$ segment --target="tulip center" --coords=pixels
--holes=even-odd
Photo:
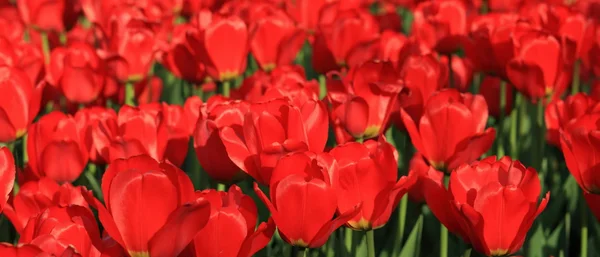
[[[372,125],[368,127],[367,127],[365,131],[364,130],[363,138],[367,139],[370,138],[376,137],[379,133],[381,126],[377,125]]]
[[[370,230],[372,229],[371,225],[372,226],[370,222],[364,218],[361,218],[358,222],[354,221],[349,221],[348,224],[351,227],[358,230],[362,230],[367,231],[365,230]]]
[[[504,256],[508,254],[508,249],[495,249],[497,250],[492,250],[490,254],[492,255],[490,256]]]
[[[219,74],[220,76],[220,81],[224,81],[231,80],[235,79],[238,75],[238,72],[234,71],[226,71]]]
[[[301,239],[297,240],[290,240],[292,241],[291,244],[292,245],[294,246],[307,248],[308,247],[308,243],[305,242]]]
[[[136,252],[130,251],[129,254],[132,257],[150,257],[149,252]]]

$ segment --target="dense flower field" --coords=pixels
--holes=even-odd
[[[0,8],[0,257],[397,257],[515,256],[534,257],[600,257],[600,1],[596,0],[46,0],[2,0]]]

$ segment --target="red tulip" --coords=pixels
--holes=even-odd
[[[337,202],[335,190],[330,186],[330,174],[335,168],[334,160],[326,154],[316,154],[308,152],[298,152],[282,158],[274,170],[270,185],[270,199],[259,189],[258,184],[254,183],[254,189],[259,197],[268,208],[283,240],[293,246],[312,248],[321,247],[328,239],[331,233],[358,214],[361,204],[348,211],[343,213],[336,218],[332,220],[336,212]]]
[[[598,152],[596,149],[600,148],[598,137],[598,121],[600,121],[600,113],[595,112],[584,114],[577,118],[563,125],[563,132],[560,138],[560,143],[567,166],[569,170],[582,189],[586,192],[596,194],[600,193],[600,184],[597,178],[597,169]]]
[[[343,10],[337,10],[337,5],[333,4],[327,8],[331,15],[322,15],[320,25],[313,44],[313,54],[312,63],[315,70],[319,73],[324,74],[329,71],[336,70],[341,67],[351,66],[350,60],[354,58],[354,51],[359,48],[364,44],[371,42],[375,43],[379,33],[379,27],[374,17],[367,12],[359,9]]]
[[[210,23],[201,31],[199,39],[194,40],[188,36],[188,41],[193,49],[202,53],[202,59],[205,66],[207,74],[215,80],[223,81],[233,79],[240,75],[246,68],[248,48],[248,32],[245,24],[238,16],[223,16],[213,15]]]
[[[304,44],[306,36],[304,30],[297,28],[292,19],[287,16],[283,11],[277,10],[273,14],[254,21],[250,27],[249,43],[252,54],[262,69],[266,71],[269,71],[278,66],[291,64],[294,60]]]
[[[466,58],[462,58],[458,56],[451,57],[451,66],[453,78],[453,81],[451,81],[453,87],[457,89],[461,92],[468,92],[471,86],[472,80],[475,72],[473,64],[470,59]],[[441,61],[444,65],[448,66],[448,56],[441,56]]]
[[[13,257],[36,257],[43,256],[44,252],[36,246],[34,245],[29,245],[31,244],[25,245],[15,246],[11,244],[5,243],[0,243],[0,255],[2,256]]]
[[[245,102],[218,100],[214,97],[206,103],[202,105],[200,117],[196,126],[194,133],[194,147],[200,164],[210,177],[218,181],[229,183],[239,181],[247,176],[231,159],[228,155],[223,139],[220,135],[220,131],[227,127],[231,128],[234,132],[243,134],[244,117],[248,110],[249,106]]]
[[[523,0],[491,0],[489,1],[488,2],[488,7],[490,11],[491,12],[495,13],[508,12],[513,12],[519,9],[525,1]]]
[[[92,131],[92,138],[97,151],[102,155],[102,158],[110,163],[119,158],[127,158],[138,155],[145,154],[150,156],[156,160],[163,160],[168,140],[168,132],[166,122],[162,121],[162,112],[160,115],[154,110],[148,106],[132,107],[126,105],[121,107],[117,119],[107,119],[99,123]]]
[[[59,0],[55,1],[37,0],[18,0],[17,5],[20,14],[24,22],[28,25],[44,31],[52,31],[63,32],[67,30],[77,22],[78,16],[77,3],[72,0]]]
[[[576,48],[575,55],[577,59],[585,58],[590,49],[592,45],[594,34],[594,25],[592,20],[586,17],[580,13],[570,12],[561,23],[558,33],[560,37],[564,40],[568,40],[576,44]]]
[[[430,48],[435,49],[444,54],[450,54],[462,45],[467,38],[468,16],[469,11],[463,1],[457,0],[447,0],[445,1],[425,1],[420,3],[414,10],[414,18],[411,31],[415,33],[416,37],[426,43]]]
[[[28,182],[19,181],[20,187],[19,191],[12,200],[12,206],[6,206],[4,213],[14,226],[17,232],[22,233],[29,220],[38,215],[47,208],[54,206],[65,207],[77,205],[88,209],[88,205],[81,194],[81,187],[75,187],[68,183],[59,186],[55,181],[47,177],[34,181],[26,181]]]
[[[159,129],[166,129],[167,141],[164,153],[164,159],[167,160],[176,166],[181,166],[183,163],[187,154],[188,148],[189,138],[191,134],[192,122],[196,121],[188,121],[184,113],[184,110],[182,106],[174,105],[170,105],[163,102],[162,104],[152,104],[139,106],[140,108],[148,110],[153,113],[159,123]]]
[[[96,53],[95,49],[86,43],[75,42],[66,47],[60,47],[53,49],[51,56],[49,67],[49,78],[51,78],[51,83],[59,87],[64,96],[70,101],[75,103],[86,104],[95,101],[101,94],[105,83],[106,69],[104,63]]]
[[[404,82],[405,87],[409,90],[409,94],[400,94],[395,108],[395,112],[391,117],[396,117],[394,121],[397,127],[402,128],[404,127],[400,119],[399,110],[401,108],[409,114],[413,120],[418,120],[422,114],[428,99],[436,92],[446,86],[448,81],[448,67],[440,62],[432,53],[427,55],[409,55],[402,65],[399,76]]]
[[[45,252],[57,256],[65,256],[61,254],[68,248],[71,247],[83,257],[89,257],[100,256],[100,252],[102,248],[99,228],[97,226],[96,220],[91,210],[80,206],[75,205],[66,207],[51,207],[46,209],[30,220],[19,238],[19,244],[29,244],[36,245]]]
[[[233,185],[228,192],[222,192],[214,190],[207,190],[195,193],[198,198],[206,199],[211,205],[211,214],[208,222],[204,228],[195,236],[193,243],[197,257],[204,256],[227,257],[250,257],[268,244],[275,230],[275,225],[271,219],[266,223],[261,223],[255,231],[258,215],[256,206],[252,198],[243,194],[239,186]]]
[[[417,203],[425,202],[425,186],[427,182],[432,181],[440,185],[441,185],[444,177],[444,173],[437,170],[427,164],[426,161],[422,155],[416,152],[409,164],[409,176],[413,176],[416,177],[416,181],[414,185],[409,189],[408,194],[409,199],[414,202]]]
[[[470,29],[470,35],[473,45],[465,49],[467,56],[473,60],[477,70],[492,74],[506,79],[506,75],[505,67],[509,60],[514,56],[513,49],[512,35],[515,30],[519,16],[513,13],[489,13],[489,14],[478,16],[473,19]]]
[[[150,24],[144,21],[129,17],[130,20],[122,21],[127,23],[116,25],[117,29],[113,32],[109,45],[110,52],[117,55],[120,59],[109,62],[112,67],[115,76],[121,81],[130,81],[137,82],[147,77],[154,59],[157,49],[157,41],[155,33]]]
[[[31,81],[35,84],[41,81],[42,77],[44,74],[44,61],[41,49],[37,45],[20,40],[15,42],[12,42],[8,39],[4,37],[0,37],[0,65],[3,65],[11,67],[18,68],[28,76]]]
[[[530,30],[522,35],[513,37],[515,55],[506,68],[507,75],[511,83],[522,93],[532,99],[539,99],[551,95],[557,97],[561,95],[567,87],[571,77],[572,69],[569,65],[568,61],[564,56],[569,54],[568,46],[560,43],[556,38],[543,32]]]
[[[351,70],[349,75],[342,81],[329,81],[327,98],[330,103],[332,109],[330,114],[333,123],[338,143],[344,143],[350,138],[366,139],[376,137],[384,133],[388,125],[388,119],[400,92],[403,88],[403,83],[399,78],[395,70],[390,62],[375,62],[371,61]]]
[[[347,222],[347,225],[354,229],[361,230],[369,230],[379,228],[386,224],[401,198],[416,181],[416,176],[402,177],[398,180],[397,163],[397,153],[393,146],[385,141],[384,137],[380,137],[378,142],[374,140],[368,140],[363,144],[352,142],[335,147],[330,153],[335,159],[340,167],[332,175],[332,187],[336,192],[337,196],[338,212],[343,213],[350,211],[358,204],[363,203],[361,211]]]
[[[389,30],[385,30],[381,35],[379,41],[379,50],[378,59],[384,61],[389,61],[393,63],[395,67],[397,66],[399,61],[400,53],[407,40],[406,36],[403,34]]]
[[[600,105],[598,101],[582,93],[579,93],[575,95],[569,96],[564,100],[557,100],[549,103],[545,110],[545,121],[547,132],[547,141],[556,146],[560,147],[560,131],[567,128],[579,118],[587,114],[594,113],[600,113]]]
[[[4,66],[0,66],[0,74],[2,75],[0,81],[0,108],[0,142],[11,142],[25,135],[29,126],[39,111],[42,91],[44,87],[40,86],[35,87],[25,73],[17,69]]]
[[[85,145],[84,136],[84,130],[78,126],[76,120],[72,117],[56,111],[44,116],[36,123],[31,126],[27,142],[27,151],[29,159],[29,164],[33,171],[41,177],[46,176],[60,183],[75,181],[84,170],[89,158],[89,153]]]
[[[300,27],[306,30],[310,33],[314,32],[317,26],[321,10],[325,4],[333,1],[329,0],[285,0],[284,7],[287,13],[298,23]]]
[[[188,245],[207,222],[210,214],[210,206],[208,202],[203,200],[194,200],[193,185],[185,173],[169,163],[158,163],[149,156],[144,155],[114,161],[107,169],[102,179],[102,190],[105,200],[105,207],[87,191],[84,195],[90,204],[98,210],[98,217],[107,233],[127,251],[130,256],[177,256]]]
[[[588,66],[590,66],[593,72],[596,76],[600,76],[600,26],[596,26],[595,37],[591,38],[592,42],[592,46],[588,54],[586,59],[587,59]]]
[[[2,36],[7,38],[10,42],[22,42],[25,29],[23,22],[20,16],[18,8],[9,2],[3,1],[0,12],[0,31],[3,31]]]
[[[481,82],[479,92],[485,99],[489,109],[490,116],[499,117],[501,112],[502,110],[506,116],[508,116],[513,108],[513,86],[509,83],[505,82],[505,96],[506,100],[505,105],[505,109],[501,110],[500,101],[501,87],[502,79],[497,77],[489,76],[485,76]]]
[[[475,250],[487,256],[502,256],[512,254],[519,250],[522,246],[528,231],[531,227],[536,217],[546,208],[550,195],[548,191],[538,207],[538,201],[541,189],[540,181],[535,170],[524,166],[518,161],[514,161],[507,157],[496,160],[496,156],[492,156],[470,165],[463,164],[451,173],[448,189],[436,183],[427,182],[425,193],[427,203],[432,212],[450,232],[460,235],[466,243],[470,243]]]
[[[464,163],[469,163],[477,159],[491,147],[495,137],[495,128],[485,128],[488,116],[487,104],[481,95],[473,95],[469,93],[460,93],[454,89],[447,89],[434,94],[426,103],[423,115],[419,120],[413,120],[403,109],[401,113],[403,122],[415,147],[427,160],[429,164],[438,170],[450,171]]]
[[[91,162],[98,164],[104,164],[108,161],[103,158],[102,153],[98,151],[94,144],[93,131],[95,129],[99,126],[100,123],[105,123],[109,120],[115,120],[117,116],[113,109],[106,108],[100,107],[92,107],[90,108],[85,108],[78,111],[75,115],[75,120],[77,121],[78,125],[84,132],[84,140],[86,148],[89,152],[89,158]]]
[[[198,50],[192,47],[193,40],[187,38],[198,37],[200,32],[194,25],[188,24],[182,24],[175,27],[171,41],[162,58],[162,62],[165,66],[170,71],[176,76],[192,83],[198,84],[204,81],[205,77],[205,66],[202,61],[201,56]]]
[[[8,200],[10,194],[13,188],[14,183],[16,174],[16,168],[15,164],[14,159],[9,149],[5,147],[0,147],[0,183],[1,187],[0,194],[0,214],[5,206]]]
[[[585,199],[588,206],[596,218],[596,219],[600,221],[600,196],[597,194],[583,192],[584,196],[584,200]]]
[[[272,169],[280,158],[288,153],[308,150],[319,152],[324,149],[327,140],[328,122],[326,106],[320,101],[308,101],[302,106],[293,106],[285,99],[275,99],[266,102],[251,104],[249,112],[244,115],[242,129],[234,124],[219,129],[219,135],[232,162],[258,181],[263,184],[268,185],[270,180]]]

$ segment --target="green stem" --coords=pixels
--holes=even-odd
[[[538,128],[538,134],[540,138],[537,140],[538,142],[537,148],[535,153],[536,157],[534,160],[539,161],[537,169],[539,170],[537,171],[543,171],[542,169],[544,158],[545,158],[544,153],[545,143],[546,141],[545,136],[544,111],[544,102],[541,98],[537,105],[536,119],[536,123]]]
[[[588,245],[587,247],[588,239],[588,210],[584,199],[580,199],[581,205],[580,203],[581,209],[580,211],[581,215],[581,234],[580,257],[587,257],[588,255]]]
[[[503,134],[504,128],[504,121],[505,117],[506,101],[507,101],[506,96],[506,92],[507,88],[506,82],[502,79],[500,86],[500,109],[498,122],[497,135],[497,156],[504,156],[504,143],[503,139],[504,133]]]
[[[368,257],[375,257],[375,247],[374,234],[374,230],[368,230],[367,232],[366,230],[367,243],[368,253]]]
[[[223,81],[221,91],[222,89],[222,95],[227,98],[230,97],[231,82],[229,81]]]
[[[303,247],[296,247],[296,256],[294,257],[305,257],[307,252],[307,249]]]
[[[408,203],[408,196],[404,195],[401,200],[400,203],[400,209],[398,215],[398,230],[395,244],[392,252],[392,256],[397,256],[399,255],[404,242],[404,235],[406,220],[407,211]]]
[[[519,129],[518,123],[519,115],[519,105],[522,104],[522,95],[518,94],[517,94],[515,103],[516,102],[510,117],[511,126],[510,127],[510,150],[511,148],[510,154],[513,159],[514,159],[518,158],[519,154],[519,143],[517,140],[518,133]]]
[[[325,75],[319,75],[318,79],[319,83],[320,92],[319,97],[319,99],[323,99],[325,98],[327,94],[326,79]]]
[[[580,90],[580,62],[579,60],[574,63],[573,72],[572,82],[571,93],[572,95],[577,94]]]
[[[88,165],[88,169],[84,172],[84,175],[88,181],[90,186],[92,190],[95,194],[98,199],[102,201],[103,199],[102,191],[100,186],[98,182],[95,177],[95,174],[97,170],[97,166],[95,164],[91,163]]]
[[[469,257],[471,256],[472,248],[469,248],[464,252],[463,257]]]
[[[446,227],[442,224],[440,222],[440,257],[448,257],[448,231]],[[449,181],[449,176],[445,175],[444,178],[444,187],[448,189]]]
[[[449,54],[447,55],[448,59],[448,70],[449,88],[453,88],[454,86],[454,76],[452,68],[452,54]]]
[[[48,64],[50,60],[50,47],[48,39],[48,35],[47,32],[43,31],[41,32],[40,33],[41,41],[43,53],[45,63]]]
[[[227,191],[226,186],[225,184],[221,183],[217,183],[217,190],[220,191]]]
[[[353,230],[349,228],[345,228],[345,234],[344,238],[345,246],[347,250],[348,254],[349,253],[351,254],[348,256],[352,256],[353,234]]]
[[[128,81],[125,85],[125,103],[126,105],[135,106],[135,94],[133,82]]]

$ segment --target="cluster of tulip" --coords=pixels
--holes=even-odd
[[[4,0],[0,2],[0,241],[0,256],[123,257],[378,256],[382,257],[451,256],[598,256],[600,237],[600,214],[600,1],[518,0],[162,0],[133,1],[109,0]]]

